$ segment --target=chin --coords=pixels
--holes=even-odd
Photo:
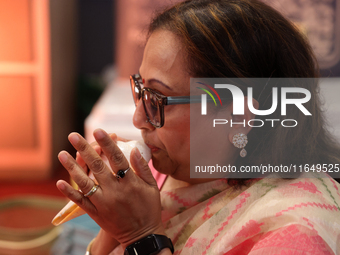
[[[171,173],[171,165],[170,167],[167,163],[166,165],[166,160],[159,159],[153,156],[152,157],[152,163],[154,168],[159,172],[163,174],[170,175]]]

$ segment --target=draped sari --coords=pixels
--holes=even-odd
[[[162,219],[168,236],[173,241],[176,255],[183,254],[215,254],[238,255],[247,254],[251,255],[290,254],[340,254],[340,201],[339,184],[334,180],[324,175],[323,177],[290,179],[268,178],[253,180],[249,181],[246,186],[237,189],[228,185],[227,180],[218,180],[168,191],[161,191],[162,213]]]

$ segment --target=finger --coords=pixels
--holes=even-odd
[[[98,155],[101,155],[102,153],[101,147],[98,145],[96,145],[93,147],[95,151],[96,151]]]
[[[79,206],[79,207],[83,209],[87,212],[90,213],[94,213],[96,212],[96,208],[91,202],[88,198],[84,197],[82,193],[76,190],[70,185],[66,182],[62,180],[59,180],[56,185],[57,187],[60,191],[64,195]]]
[[[85,162],[82,158],[79,152],[77,152],[76,155],[76,161],[81,168],[83,169],[86,174],[90,173],[89,172],[89,170]]]
[[[110,136],[104,131],[100,129],[96,129],[94,132],[94,136],[108,160],[113,171],[116,173],[120,170],[124,170],[128,168],[129,164],[123,153],[121,151],[117,145],[114,141],[114,136]],[[127,173],[131,172],[133,171],[129,171]]]
[[[85,172],[88,172],[88,170],[87,166],[85,162],[81,156],[79,152],[77,152],[76,155],[76,160],[79,165],[83,168]],[[96,142],[95,144],[91,144],[91,145],[97,153],[99,155],[101,155],[102,152],[100,147]]]
[[[95,184],[93,180],[88,177],[87,174],[84,173],[82,169],[77,163],[72,156],[67,153],[66,151],[63,151],[59,153],[58,157],[63,166],[64,166],[69,173],[71,177],[78,186],[80,190],[81,190],[83,194],[86,194],[92,189]]]
[[[136,174],[137,175],[148,184],[152,186],[158,187],[157,184],[156,180],[155,180],[149,167],[148,164],[145,160],[141,155],[137,147],[136,147],[131,151],[130,160],[131,164]]]
[[[109,135],[112,140],[116,143],[118,141],[126,141],[124,140],[129,141],[126,139],[118,137],[115,133],[110,133]]]
[[[95,178],[102,187],[107,187],[112,186],[112,180],[114,177],[111,172],[109,168],[104,162],[93,147],[90,145],[88,143],[82,136],[77,133],[71,133],[69,136],[69,140],[75,149],[78,151],[88,167],[93,174]]]

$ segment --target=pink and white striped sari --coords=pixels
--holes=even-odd
[[[340,203],[339,184],[332,179],[322,176],[326,178],[302,178],[286,180],[274,178],[268,178],[250,181],[246,187],[235,189],[229,186],[225,180],[219,180],[177,189],[170,191],[162,191],[161,195],[163,208],[162,217],[168,235],[174,243],[176,255],[183,254],[210,254],[241,255],[245,254],[254,255],[270,255],[275,254],[279,255],[298,254],[340,254]]]

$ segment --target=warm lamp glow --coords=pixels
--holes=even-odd
[[[35,133],[35,123],[36,121],[34,111],[34,100],[32,79],[29,77],[0,77],[0,120],[2,120],[0,127],[0,149],[16,149],[31,148],[37,146],[37,138]]]
[[[50,43],[49,28],[49,0],[0,0],[0,121],[0,178],[40,179],[48,176],[51,169],[51,159],[50,88],[50,56],[49,47]]]
[[[26,0],[16,0],[12,1],[4,0],[0,0],[0,61],[31,61],[32,57],[32,46],[31,21],[31,17],[32,13],[30,13],[31,5],[32,1]]]

